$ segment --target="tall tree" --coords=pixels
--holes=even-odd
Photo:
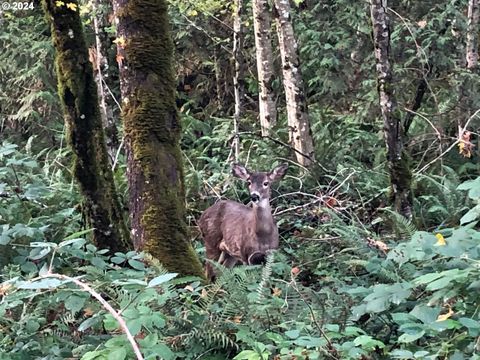
[[[110,2],[103,2],[99,0],[94,0],[94,7],[95,13],[93,19],[93,28],[95,32],[95,46],[91,50],[91,58],[94,69],[94,73],[98,91],[100,108],[100,112],[106,135],[107,148],[109,153],[110,159],[113,160],[119,145],[117,125],[113,113],[113,100],[111,95],[109,95],[108,87],[113,88],[110,73],[111,73],[109,61],[108,50],[112,44],[106,29],[108,23],[107,19],[108,13],[112,11]]]
[[[276,25],[282,62],[283,77],[283,81],[286,99],[289,134],[290,143],[295,150],[297,161],[304,166],[310,165],[314,157],[314,148],[312,135],[308,115],[306,101],[298,51],[298,45],[295,36],[290,14],[291,10],[289,0],[274,0]]]
[[[276,124],[277,114],[274,89],[272,84],[274,80],[273,62],[273,58],[271,38],[271,17],[269,5],[267,0],[253,0],[252,6],[253,10],[253,15],[255,38],[256,56],[258,79],[260,90],[259,96],[260,122],[262,135],[265,136],[269,135],[271,127]]]
[[[167,269],[184,274],[202,275],[202,266],[189,242],[185,220],[184,178],[181,152],[179,144],[181,125],[175,102],[175,81],[173,71],[173,43],[171,38],[166,0],[116,0],[114,4],[117,24],[117,36],[118,55],[123,103],[122,108],[127,158],[127,173],[130,195],[130,212],[134,249],[146,251],[160,260]]]
[[[243,54],[244,36],[244,27],[242,22],[243,6],[243,0],[235,0],[234,5],[234,15],[233,28],[234,32],[233,39],[233,49],[234,69],[235,69],[233,82],[234,86],[234,96],[235,104],[233,121],[234,119],[234,133],[235,161],[238,161],[239,153],[238,125],[240,121],[243,111],[245,89],[244,78],[244,70],[245,66]]]
[[[376,60],[376,68],[381,111],[383,119],[384,131],[384,135],[387,151],[387,158],[390,177],[391,188],[394,206],[398,212],[407,217],[411,217],[411,208],[410,191],[412,175],[409,167],[408,156],[404,150],[403,141],[403,132],[401,124],[401,117],[397,108],[394,93],[394,86],[390,61],[390,35],[389,18],[387,14],[387,0],[371,0],[371,16],[373,28],[373,32],[374,48]]]
[[[47,19],[50,24],[53,42],[56,52],[56,69],[59,94],[63,109],[68,139],[74,155],[74,174],[80,186],[80,190],[84,198],[83,206],[90,226],[94,228],[93,239],[96,245],[101,248],[107,248],[113,251],[123,251],[129,248],[129,234],[125,223],[121,206],[117,196],[112,172],[108,159],[98,101],[97,90],[83,32],[81,20],[77,9],[79,4],[74,0],[70,1],[67,6],[54,0],[42,0]]]
[[[469,0],[468,11],[468,24],[466,46],[466,55],[467,69],[471,70],[471,71],[476,69],[478,65],[478,35],[479,31],[480,0]]]

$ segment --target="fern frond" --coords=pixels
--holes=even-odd
[[[262,271],[261,281],[260,282],[257,289],[257,302],[259,302],[263,299],[266,286],[269,282],[272,274],[272,267],[274,259],[274,253],[270,253],[266,258],[266,262]]]
[[[416,226],[415,226],[411,220],[396,212],[389,209],[382,209],[387,217],[392,223],[392,227],[395,232],[400,239],[410,239],[417,230]]]

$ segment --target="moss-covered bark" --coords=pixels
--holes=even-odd
[[[80,186],[80,190],[84,198],[84,209],[90,226],[94,228],[93,239],[96,245],[101,248],[107,248],[113,251],[125,251],[129,246],[129,236],[115,188],[112,171],[109,164],[100,115],[96,85],[94,81],[92,66],[88,59],[88,52],[79,15],[75,8],[77,4],[76,0],[69,1],[69,9],[65,4],[61,5],[54,0],[42,0],[47,20],[51,27],[52,38],[56,52],[56,68],[59,94],[63,108],[68,140],[74,155],[74,174]]]
[[[200,262],[188,241],[185,214],[182,159],[179,145],[181,126],[175,103],[175,81],[172,68],[173,56],[173,43],[170,37],[166,0],[117,0],[114,5],[117,19],[118,45],[118,54],[123,102],[123,116],[126,144],[132,232],[135,249],[146,251],[160,260],[167,269],[183,274],[192,274],[202,276],[202,268]]]

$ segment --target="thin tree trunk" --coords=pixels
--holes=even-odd
[[[56,52],[56,69],[60,100],[62,104],[67,131],[68,139],[74,155],[74,174],[80,186],[80,191],[84,198],[84,209],[90,227],[94,228],[93,239],[96,245],[101,248],[107,248],[113,251],[125,251],[130,245],[128,230],[124,221],[122,209],[118,200],[111,169],[109,164],[100,114],[96,86],[93,75],[93,70],[88,58],[88,51],[84,37],[81,21],[78,11],[74,11],[64,5],[58,5],[55,0],[42,0],[47,19],[50,24],[53,41]],[[70,2],[78,7],[76,0]]]
[[[387,15],[387,0],[371,0],[371,14],[373,29],[374,46],[380,103],[384,126],[384,134],[387,151],[387,158],[390,176],[391,187],[394,206],[397,212],[407,217],[411,217],[411,208],[410,191],[412,175],[409,166],[408,157],[403,147],[403,135],[400,116],[396,106],[394,95],[394,86],[392,76],[392,72],[389,58],[390,54],[390,36],[389,19]]]
[[[478,65],[478,40],[479,26],[480,0],[469,0],[468,11],[468,25],[466,45],[466,55],[467,69],[472,71],[476,69]]]
[[[259,86],[260,88],[259,101],[260,123],[262,136],[269,136],[272,127],[276,124],[277,114],[274,90],[272,84],[274,80],[273,61],[273,56],[270,30],[271,32],[271,16],[269,6],[267,0],[253,0],[252,6],[253,10],[253,16],[255,37],[256,57]]]
[[[109,82],[109,68],[108,49],[111,45],[108,34],[106,33],[105,28],[107,25],[106,16],[101,8],[101,2],[98,0],[94,1],[95,15],[93,20],[95,35],[95,54],[93,63],[94,67],[95,80],[96,80],[99,98],[100,110],[103,125],[105,130],[108,153],[111,161],[113,161],[119,145],[118,132],[113,112],[113,101],[107,101],[111,97],[108,96],[106,86]]]
[[[239,147],[238,126],[243,113],[243,105],[245,92],[244,75],[244,70],[245,66],[243,54],[244,32],[242,21],[243,7],[243,0],[235,0],[234,7],[234,21],[233,28],[234,32],[233,41],[233,48],[234,68],[235,70],[233,82],[234,86],[234,91],[235,107],[233,121],[234,119],[234,139],[235,161],[238,161],[239,155]]]
[[[223,111],[221,110],[223,109],[222,98],[223,93],[222,90],[222,71],[220,61],[218,54],[217,46],[214,46],[213,51],[214,73],[215,73],[216,103],[216,107],[219,115],[222,115]]]
[[[291,19],[291,11],[289,0],[274,0],[276,24],[282,62],[283,76],[283,82],[285,91],[290,143],[297,151],[295,152],[297,160],[302,166],[309,166],[314,158],[314,148],[312,135],[309,121],[305,96],[297,44]]]
[[[118,38],[117,44],[122,96],[123,100],[122,108],[125,136],[125,147],[127,155],[127,173],[130,196],[130,211],[133,241],[136,249],[146,251],[159,260],[169,271],[202,276],[202,267],[189,241],[185,219],[184,177],[182,159],[179,143],[181,132],[181,125],[175,102],[175,82],[173,70],[173,43],[171,39],[166,0],[151,1],[145,0],[130,1],[126,0],[116,0],[114,4],[116,14]]]

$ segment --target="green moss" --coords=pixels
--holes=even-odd
[[[203,276],[201,264],[189,243],[185,218],[183,167],[179,143],[181,132],[181,126],[175,103],[175,83],[172,66],[173,56],[173,48],[168,21],[166,1],[153,0],[133,0],[124,2],[117,13],[120,22],[118,28],[119,34],[126,42],[122,51],[127,65],[121,68],[121,75],[123,79],[122,94],[124,98],[123,115],[129,171],[130,201],[134,244],[136,249],[146,251],[159,260],[168,270],[184,274]]]
[[[113,251],[126,251],[130,246],[129,235],[117,195],[107,153],[98,103],[97,89],[93,75],[93,70],[88,58],[88,51],[84,38],[81,20],[77,11],[72,11],[64,6],[56,6],[55,0],[42,0],[47,19],[50,24],[54,46],[56,50],[56,69],[58,85],[58,90],[63,110],[67,133],[67,140],[73,151],[73,170],[84,199],[84,210],[87,216],[88,225],[94,228],[93,239],[98,247],[111,249]]]

